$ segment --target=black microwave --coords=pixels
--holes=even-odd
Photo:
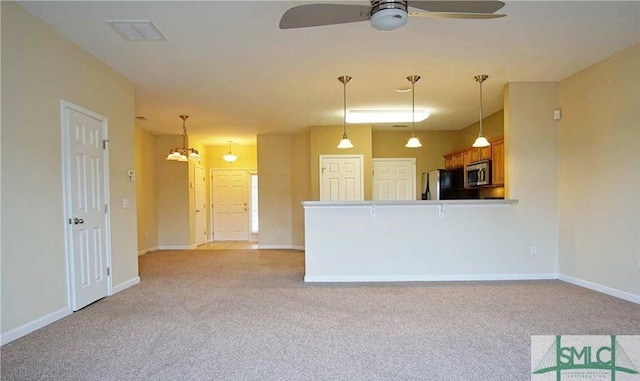
[[[471,164],[466,167],[467,181],[467,186],[471,187],[475,187],[489,185],[491,184],[491,172],[490,174],[491,166],[490,161],[484,161],[472,164]]]

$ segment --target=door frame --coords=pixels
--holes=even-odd
[[[210,181],[209,194],[210,201],[209,216],[210,214],[209,223],[210,223],[209,230],[210,233],[207,238],[208,238],[209,242],[214,242],[214,202],[213,198],[214,192],[213,173],[216,172],[228,171],[243,172],[246,176],[247,186],[251,185],[250,184],[250,178],[251,174],[257,173],[257,171],[248,169],[236,168],[231,169],[225,168],[210,168],[209,173]],[[250,227],[251,217],[251,213],[247,213],[247,222],[247,241],[250,242],[252,235]],[[250,205],[251,199],[250,195],[250,191],[251,190],[247,189],[247,205]]]
[[[71,165],[69,156],[70,148],[69,142],[68,115],[65,109],[70,109],[89,116],[101,122],[104,142],[106,149],[103,149],[103,164],[104,174],[103,183],[106,207],[105,220],[105,238],[106,264],[109,272],[107,276],[107,296],[113,295],[112,272],[112,263],[110,217],[111,209],[109,179],[108,128],[108,118],[68,101],[61,99],[60,108],[61,124],[62,164],[63,185],[64,235],[67,294],[68,305],[72,311],[76,311],[76,293],[74,271],[73,228],[69,222],[72,217]]]
[[[360,166],[360,200],[364,200],[364,184],[365,180],[364,175],[364,154],[331,154],[329,155],[319,155],[319,198],[322,198],[323,190],[323,160],[326,159],[354,158],[359,160]]]
[[[206,172],[206,168],[198,164],[194,164],[194,174],[193,189],[194,193],[193,195],[196,208],[198,207],[196,203],[197,201],[197,180],[196,171],[201,168],[204,176],[204,192],[203,196],[204,200],[204,211],[203,209],[204,217],[204,226],[205,232],[207,229],[207,210],[210,209],[206,207],[206,195],[207,185],[206,178],[207,174]],[[197,219],[197,214],[198,213],[194,212],[194,226],[196,230],[195,244],[198,246]],[[204,242],[200,245],[207,244],[209,235],[205,235]]]

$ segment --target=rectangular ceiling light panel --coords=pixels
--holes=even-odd
[[[412,122],[414,117],[411,110],[348,110],[346,117],[346,122],[351,124],[366,123],[407,123]],[[415,122],[420,122],[428,118],[429,114],[426,110],[415,110]]]
[[[155,41],[166,40],[166,38],[150,20],[109,20],[104,21],[113,28],[125,39],[131,41]]]

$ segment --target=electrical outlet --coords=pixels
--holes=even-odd
[[[283,235],[283,229],[279,229],[278,231],[278,235]]]
[[[534,256],[538,254],[538,250],[537,247],[533,246],[531,247],[530,248],[530,254]]]

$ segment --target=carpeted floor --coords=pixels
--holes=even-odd
[[[140,257],[140,284],[90,306],[1,348],[1,380],[402,380],[509,381],[530,379],[530,336],[538,334],[640,334],[640,306],[635,304],[558,281],[393,283],[339,284],[303,284],[304,256],[302,252],[270,250],[159,251]]]

